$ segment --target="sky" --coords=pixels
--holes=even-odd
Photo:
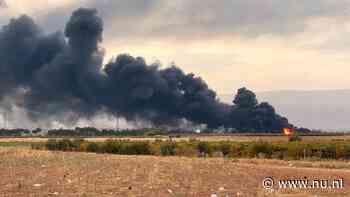
[[[120,53],[128,53],[134,56],[144,56],[148,62],[160,61],[165,67],[173,62],[187,72],[192,72],[206,80],[209,86],[221,94],[234,94],[238,88],[245,86],[255,91],[294,90],[345,89],[350,88],[349,66],[350,58],[348,54],[350,47],[350,0],[310,0],[306,1],[296,0],[222,0],[218,1],[208,0],[127,0],[37,0],[33,1],[15,0],[6,0],[6,6],[0,7],[0,26],[7,24],[10,19],[25,14],[31,16],[48,33],[63,29],[73,10],[81,7],[96,8],[104,21],[104,38],[101,46],[105,49],[106,61]]]

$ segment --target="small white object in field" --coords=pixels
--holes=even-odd
[[[38,187],[42,186],[42,184],[34,184],[33,187]]]
[[[219,190],[220,191],[224,191],[226,189],[224,187],[220,187]]]
[[[200,129],[196,129],[195,133],[196,132],[197,133],[201,133],[201,130]]]
[[[212,194],[211,197],[217,197],[217,195],[216,194]]]
[[[174,192],[170,189],[168,189],[169,194],[170,193],[172,193]]]

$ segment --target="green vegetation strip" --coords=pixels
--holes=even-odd
[[[34,145],[32,144],[37,144],[32,142],[15,141],[9,141],[11,142],[0,142],[0,147],[13,147],[24,146],[29,147]]]
[[[43,143],[36,143],[32,144],[32,149],[37,149],[59,151],[71,151],[84,152],[105,153],[127,155],[149,155],[168,156],[209,157],[253,158],[267,158],[293,160],[312,159],[343,159],[345,160],[350,159],[350,145],[349,141],[319,142],[307,142],[297,141],[281,143],[262,142],[234,142],[230,141],[212,142],[206,142],[193,139],[186,141],[178,141],[180,142],[155,140],[155,142],[145,141],[111,140],[103,142],[92,142],[81,139],[51,139]]]

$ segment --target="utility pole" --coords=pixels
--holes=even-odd
[[[116,125],[116,131],[119,131],[119,115],[117,111],[115,114],[115,122],[116,120],[115,125],[116,123],[115,127]]]

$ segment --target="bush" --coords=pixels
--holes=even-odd
[[[90,144],[89,142],[86,148],[86,151],[89,152],[100,152],[100,148],[98,144],[94,142],[90,142]]]
[[[45,144],[43,143],[32,143],[31,146],[32,149],[39,150],[44,150],[45,148]]]
[[[227,156],[229,155],[231,151],[231,147],[232,147],[230,143],[223,143],[221,144],[220,145],[220,150],[225,158]]]
[[[46,149],[51,150],[59,150],[58,143],[56,139],[50,139],[46,142],[45,147],[46,145]]]
[[[160,151],[162,156],[174,156],[176,153],[176,144],[172,142],[163,142],[165,143],[161,143],[160,147]]]
[[[273,152],[273,148],[271,144],[264,142],[257,142],[250,144],[248,147],[248,157],[259,157],[257,156],[263,157],[261,156],[271,158]]]
[[[78,138],[72,140],[73,149],[76,151],[81,151],[82,148],[83,150],[83,144],[84,144],[86,143],[84,139]]]
[[[156,142],[150,143],[150,150],[152,155],[155,155],[160,156],[161,154],[160,145],[161,147],[161,141],[159,140],[154,141]]]
[[[293,143],[288,143],[287,150],[287,154],[285,158],[286,159],[290,159],[299,160],[304,157],[304,150],[306,150],[306,146],[305,148],[304,144],[297,142],[291,142]]]
[[[74,143],[69,139],[61,139],[63,140],[59,140],[58,143],[59,150],[68,151],[73,151],[76,147]]]
[[[180,142],[176,144],[175,155],[182,156],[190,157],[194,157],[198,156],[198,152],[195,145],[192,144],[187,142]]]
[[[208,142],[199,142],[197,146],[197,148],[199,152],[202,156],[211,156],[212,152],[212,147],[210,143]]]
[[[324,145],[320,148],[321,154],[321,158],[324,159],[336,159],[336,147],[332,144],[327,144],[329,145]]]
[[[292,159],[296,160],[303,159],[312,159],[316,160],[323,159],[350,159],[350,144],[344,141],[339,142],[323,143],[300,142],[296,141],[292,142],[282,143],[252,142],[231,142],[227,141],[223,142],[206,142],[195,140],[175,142],[173,141],[162,141],[158,140],[153,142],[109,140],[102,142],[89,142],[82,139],[59,139],[50,139],[45,143],[34,143],[31,145],[33,149],[41,149],[67,151],[82,151],[104,153],[134,155],[158,155],[171,156],[175,155],[182,156],[204,156],[245,157],[273,158],[276,159]]]
[[[111,140],[107,140],[103,145],[101,152],[105,153],[118,154],[122,154],[122,146],[120,142],[118,141]]]
[[[336,158],[339,159],[349,159],[350,157],[350,145],[348,144],[343,143],[339,144],[336,144]]]
[[[127,142],[129,143],[124,143],[124,145],[122,145],[122,148],[120,154],[135,155],[150,155],[151,153],[151,148],[148,142]]]
[[[245,156],[246,158],[245,149],[245,148],[247,145],[240,143],[234,143],[231,145],[231,149],[229,154],[228,157],[243,157]]]

